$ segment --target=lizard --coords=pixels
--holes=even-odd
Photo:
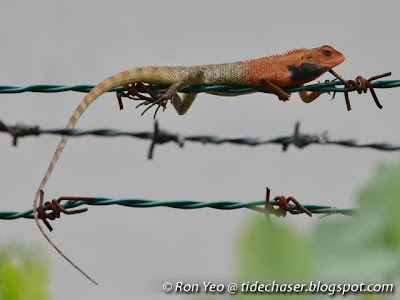
[[[197,93],[185,93],[182,98],[177,94],[180,90],[189,85],[211,85],[230,84],[248,86],[263,86],[267,92],[275,94],[280,100],[285,101],[289,100],[290,94],[284,91],[283,88],[303,85],[308,82],[316,79],[326,72],[340,64],[345,60],[345,56],[333,48],[326,45],[324,46],[310,49],[302,48],[294,49],[278,55],[272,55],[261,58],[230,63],[184,67],[163,67],[155,66],[135,68],[118,73],[102,81],[87,94],[75,110],[70,118],[66,128],[70,129],[74,127],[79,119],[88,107],[92,103],[104,93],[117,87],[143,82],[157,85],[170,86],[165,92],[152,101],[145,101],[145,104],[156,105],[165,107],[169,100],[180,115],[186,114],[196,97]],[[40,225],[37,208],[45,186],[68,140],[68,136],[64,135],[58,145],[48,168],[41,182],[34,199],[33,208],[34,219],[41,232],[54,249],[91,281],[96,283],[68,258],[51,240]],[[306,104],[316,100],[322,92],[312,92],[300,91],[299,95]],[[222,93],[214,92],[207,92],[216,95],[227,96]]]

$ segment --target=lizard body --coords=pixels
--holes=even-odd
[[[280,55],[274,55],[256,59],[231,63],[185,67],[142,67],[129,70],[116,74],[102,81],[88,93],[73,113],[66,127],[73,128],[88,106],[104,93],[117,87],[142,82],[170,87],[153,104],[165,106],[170,99],[178,114],[185,114],[195,99],[197,94],[193,93],[185,93],[182,100],[176,93],[188,85],[210,85],[231,84],[249,86],[262,86],[268,91],[278,96],[279,100],[287,101],[290,95],[282,90],[282,87],[300,86],[319,77],[344,61],[345,57],[339,52],[329,46],[323,46],[318,48],[308,49],[295,49]],[[58,252],[85,276],[92,280],[55,246],[43,230],[39,222],[37,211],[40,195],[58,160],[68,140],[68,136],[63,136],[57,148],[36,194],[33,207],[35,221],[43,235]],[[299,92],[301,98],[304,102],[309,103],[317,98],[322,92]],[[212,94],[223,95],[223,93],[208,92]]]

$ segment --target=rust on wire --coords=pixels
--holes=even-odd
[[[270,190],[271,189],[267,188],[266,193],[265,209],[269,214],[273,213],[274,215],[279,217],[281,216],[285,217],[288,211],[291,214],[300,214],[305,213],[309,216],[312,217],[312,213],[306,208],[298,202],[295,198],[291,196],[286,198],[285,196],[277,196],[274,198],[275,204],[271,203],[270,200]],[[280,208],[278,209],[277,209],[273,206],[276,205]],[[289,204],[290,202],[294,203],[294,206]]]
[[[370,91],[375,103],[379,109],[382,109],[382,105],[381,105],[372,85],[371,81],[385,77],[390,76],[392,72],[387,72],[379,75],[373,76],[368,79],[363,78],[365,77],[359,76],[354,80],[346,80],[336,72],[332,70],[328,71],[333,75],[339,80],[343,82],[346,88],[351,88],[357,91],[359,94],[368,92],[368,90]],[[345,91],[344,93],[347,109],[349,111],[351,110],[351,106],[349,96],[349,92]],[[336,96],[334,92],[333,98]]]
[[[38,216],[43,222],[50,231],[54,230],[47,220],[47,219],[51,220],[55,220],[56,218],[60,218],[61,212],[68,215],[81,213],[87,211],[87,208],[78,209],[74,210],[68,210],[61,205],[61,201],[65,200],[66,201],[94,201],[94,198],[84,197],[68,197],[64,196],[57,199],[53,199],[50,203],[50,201],[45,202],[43,207],[44,191],[40,190],[40,203],[38,209]],[[53,211],[51,213],[47,213],[44,208],[44,205]]]

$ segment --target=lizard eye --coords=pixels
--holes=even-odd
[[[332,51],[328,50],[323,50],[323,54],[326,56],[328,56],[328,57],[332,55]]]

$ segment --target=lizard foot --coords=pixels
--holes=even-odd
[[[163,112],[166,108],[166,106],[169,100],[173,99],[172,98],[176,93],[175,91],[167,90],[168,91],[158,97],[158,99],[152,100],[154,99],[144,101],[137,106],[135,107],[137,108],[142,105],[150,105],[142,112],[141,116],[142,116],[150,109],[154,106],[157,105],[157,107],[154,114],[154,118],[155,118],[160,108],[163,107]]]
[[[287,100],[291,100],[290,99],[291,94],[284,92],[284,94],[283,94],[279,96],[278,95],[279,100],[283,101],[284,102],[289,101]]]
[[[155,111],[154,116],[155,119],[157,113],[161,106],[162,108],[163,106],[163,110],[165,110],[169,99],[166,99],[162,96],[160,97],[154,101],[152,99],[151,101],[147,100],[144,101],[135,107],[137,108],[143,105],[150,105],[141,113],[141,117],[142,116],[151,108],[156,105],[158,105],[158,106]]]
[[[279,100],[284,101],[284,102],[289,100],[290,98],[290,94],[284,91],[282,88],[275,84],[270,81],[267,76],[261,76],[259,79],[260,84],[265,88],[265,90],[277,96]]]
[[[168,89],[166,93],[160,93],[156,94],[148,86],[141,82],[138,83],[132,84],[125,86],[127,91],[117,92],[117,97],[120,109],[123,109],[122,98],[126,98],[134,100],[142,100],[142,102],[135,107],[137,108],[144,105],[150,105],[142,112],[141,116],[142,115],[155,105],[159,105],[156,110],[154,116],[155,117],[160,107],[163,107],[165,111],[168,101],[173,97],[174,93]],[[146,93],[150,96],[146,96],[142,93]]]

